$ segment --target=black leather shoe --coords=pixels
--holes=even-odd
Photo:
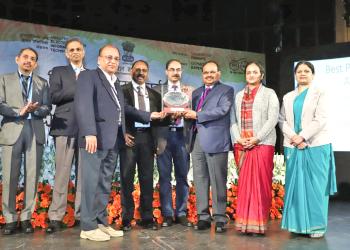
[[[60,230],[61,228],[61,221],[55,220],[51,220],[49,224],[47,230],[46,228],[46,233],[50,234]]]
[[[224,222],[216,222],[215,228],[215,232],[218,233],[222,233],[226,231],[225,224]]]
[[[168,227],[172,226],[173,222],[173,218],[171,217],[164,217],[163,224],[162,222],[162,227]]]
[[[152,220],[143,220],[139,222],[138,221],[138,225],[139,225],[145,229],[149,229],[158,230],[158,224],[151,219]]]
[[[79,219],[75,219],[74,227],[79,227],[80,225],[80,220]]]
[[[187,217],[185,216],[178,216],[180,217],[176,217],[176,223],[178,223],[184,226],[191,227],[192,227],[192,223],[188,221]]]
[[[195,227],[196,230],[205,230],[210,228],[211,227],[211,223],[209,221],[199,220]]]
[[[125,231],[129,231],[133,228],[131,228],[131,224],[129,220],[123,220],[122,223],[121,230]]]
[[[34,231],[34,230],[31,223],[30,224],[30,220],[24,220],[26,221],[21,221],[20,225],[21,223],[21,226],[22,232],[26,233],[30,234],[28,233],[33,233]]]
[[[14,222],[10,223],[6,223],[3,230],[3,235],[10,235],[15,233],[17,228],[17,222]]]

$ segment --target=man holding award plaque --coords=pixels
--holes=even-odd
[[[187,203],[189,188],[187,180],[187,176],[189,169],[189,153],[186,147],[186,129],[184,129],[184,121],[181,117],[182,113],[190,108],[191,93],[192,87],[184,85],[180,83],[182,71],[181,62],[176,59],[171,59],[166,64],[165,74],[167,75],[167,80],[165,84],[160,84],[154,88],[162,94],[162,110],[167,113],[170,118],[170,125],[158,127],[157,134],[157,163],[159,175],[160,191],[160,199],[164,220],[161,226],[165,227],[172,226],[175,214],[175,221],[185,226],[191,226],[191,224],[187,219]],[[176,182],[176,208],[174,213],[172,201],[172,183],[171,185],[173,163]]]

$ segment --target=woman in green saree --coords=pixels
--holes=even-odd
[[[284,136],[284,148],[287,167],[286,172],[286,188],[285,203],[281,227],[291,232],[301,234],[306,234],[313,238],[319,238],[324,236],[327,228],[328,207],[329,195],[336,193],[335,166],[334,157],[327,125],[328,121],[326,92],[312,85],[312,81],[315,73],[314,67],[310,62],[302,61],[296,64],[294,71],[298,86],[295,90],[288,93],[283,97],[283,102],[279,119],[279,125]]]

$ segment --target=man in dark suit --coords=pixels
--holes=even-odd
[[[61,66],[53,68],[50,77],[50,94],[52,103],[56,105],[55,113],[51,124],[50,135],[54,137],[55,143],[55,158],[56,168],[54,185],[51,205],[48,213],[50,221],[46,233],[53,233],[61,228],[61,222],[66,212],[68,184],[70,177],[73,160],[75,157],[75,168],[76,178],[75,185],[76,189],[75,204],[75,218],[76,222],[80,220],[81,183],[81,176],[78,171],[78,147],[77,138],[78,128],[75,120],[74,111],[74,97],[78,76],[80,72],[85,70],[83,63],[85,53],[83,43],[77,38],[72,38],[66,42],[65,54],[69,63],[67,66]]]
[[[202,231],[211,227],[211,216],[209,210],[209,188],[211,185],[213,216],[216,223],[215,231],[220,233],[225,231],[225,224],[227,220],[225,213],[227,200],[226,193],[227,172],[228,164],[228,153],[231,147],[230,132],[230,111],[233,101],[234,88],[223,84],[219,81],[220,77],[219,65],[213,61],[207,61],[202,68],[202,78],[204,86],[198,88],[193,92],[192,97],[193,110],[186,112],[185,117],[194,121],[192,130],[191,141],[194,182],[196,190],[197,212],[199,221],[195,228]]]
[[[186,140],[186,129],[184,129],[184,122],[182,117],[175,119],[175,114],[169,125],[157,127],[157,165],[159,174],[160,194],[161,208],[164,219],[162,225],[163,227],[172,226],[174,214],[175,216],[175,221],[185,226],[192,226],[187,219],[187,204],[189,188],[187,177],[189,169],[189,164],[190,156],[185,144]],[[171,59],[166,64],[166,68],[165,73],[167,77],[167,83],[162,85],[157,85],[154,89],[163,95],[169,92],[192,92],[192,87],[184,85],[180,83],[182,72],[181,62],[176,59]],[[173,163],[176,182],[176,208],[174,213],[172,198],[172,187],[171,183]]]
[[[122,228],[125,232],[131,230],[131,221],[134,216],[134,211],[135,207],[132,193],[134,189],[134,180],[136,165],[138,166],[138,175],[141,192],[140,205],[141,220],[140,225],[146,228],[152,228],[156,231],[157,227],[153,220],[153,174],[155,146],[154,125],[154,121],[144,124],[136,122],[128,115],[126,115],[126,145],[121,149],[120,156],[121,185],[122,221]],[[134,107],[138,110],[152,113],[151,117],[156,116],[158,119],[161,115],[161,98],[159,93],[146,86],[146,82],[148,75],[149,67],[147,62],[140,60],[133,63],[131,70],[132,80],[131,82],[123,86],[124,95],[126,104]]]
[[[17,72],[0,76],[0,115],[4,116],[1,123],[0,136],[0,145],[2,146],[3,182],[3,187],[2,208],[6,223],[3,234],[7,235],[12,234],[16,231],[18,215],[16,209],[16,195],[20,170],[22,162],[22,156],[24,156],[25,185],[24,190],[25,196],[24,207],[20,215],[21,228],[26,233],[31,233],[34,231],[30,222],[35,206],[35,200],[37,188],[37,183],[40,173],[43,150],[43,146],[45,142],[45,130],[43,120],[49,113],[51,108],[49,94],[49,88],[46,80],[33,73],[33,71],[37,66],[38,54],[33,48],[25,48],[20,50],[16,58],[16,62],[19,68]]]
[[[118,237],[123,235],[122,231],[115,230],[108,225],[106,210],[111,189],[111,183],[120,146],[124,144],[125,124],[125,113],[129,107],[124,105],[124,98],[122,90],[115,74],[118,68],[120,57],[119,50],[114,46],[109,44],[104,46],[99,50],[98,63],[99,67],[95,70],[84,71],[80,73],[76,90],[74,103],[75,113],[78,125],[78,140],[81,157],[82,182],[81,205],[81,238],[96,241],[105,241],[110,239],[110,237]],[[131,117],[137,118],[142,122],[148,122],[151,116],[146,112],[132,112],[135,110],[131,109],[129,111]]]

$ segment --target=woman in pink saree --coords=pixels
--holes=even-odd
[[[235,106],[231,112],[231,135],[234,147],[234,155],[236,164],[239,170],[238,189],[238,195],[236,215],[236,229],[243,233],[265,234],[271,202],[271,193],[274,151],[276,136],[275,127],[278,121],[279,109],[279,102],[275,91],[264,86],[262,82],[264,75],[264,69],[258,62],[250,62],[245,66],[246,87],[238,93],[235,98]]]

